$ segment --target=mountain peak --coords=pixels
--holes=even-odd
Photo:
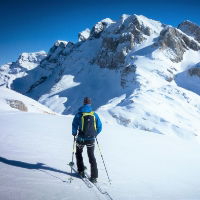
[[[25,68],[30,69],[33,67],[32,64],[32,63],[39,64],[47,55],[45,51],[38,51],[40,52],[28,53],[22,53],[19,57],[16,63]]]
[[[78,40],[79,42],[87,40],[90,36],[90,30],[91,29],[87,28],[86,29],[79,33],[78,36]]]
[[[154,20],[148,18],[142,15],[137,15],[135,14],[131,15],[123,14],[120,20],[123,25],[127,27],[130,27],[132,23],[138,30],[147,30],[143,32],[147,34],[145,35],[150,35],[152,33],[160,33],[161,30],[164,26],[161,22]]]
[[[183,21],[180,25],[179,23],[178,28],[179,29],[186,34],[192,37],[197,41],[200,43],[200,26],[188,20],[185,21]]]
[[[66,46],[68,43],[68,41],[58,40],[54,43],[54,47],[55,46],[59,47],[58,46],[62,47],[66,47]]]

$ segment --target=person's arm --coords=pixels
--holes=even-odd
[[[72,125],[72,135],[75,136],[77,135],[77,131],[79,126],[79,114],[76,114],[73,120]]]
[[[100,119],[98,115],[95,113],[96,122],[97,134],[99,134],[102,130],[102,124]]]

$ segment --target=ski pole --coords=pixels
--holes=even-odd
[[[111,185],[111,181],[108,174],[105,163],[103,157],[102,153],[101,152],[101,151],[97,138],[96,139],[97,145],[102,159],[105,169],[109,182]]]
[[[74,135],[73,147],[72,156],[72,160],[71,164],[74,165],[73,159],[74,159],[75,150],[75,146],[76,140]]]
[[[71,175],[72,173],[72,166],[74,165],[73,158],[74,160],[75,147],[76,140],[74,135],[73,147],[72,152],[72,160],[69,164],[71,167]],[[71,183],[72,178],[71,176],[70,183]]]

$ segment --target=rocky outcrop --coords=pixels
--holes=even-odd
[[[115,22],[109,18],[107,18],[103,20],[94,25],[91,31],[90,35],[90,39],[98,38],[100,37],[102,32],[110,25]]]
[[[135,65],[129,65],[124,68],[123,69],[121,72],[121,84],[122,88],[125,88],[130,84],[134,85],[132,84],[136,83],[136,76],[135,74],[137,66]]]
[[[101,51],[99,53],[95,59],[95,63],[100,66],[100,67],[105,68],[115,69],[123,66],[125,59],[125,58],[129,51],[130,50],[132,49],[134,44],[133,41],[133,35],[130,33],[124,34],[120,35],[120,34],[115,37],[107,37],[103,38],[102,47]]]
[[[31,85],[27,92],[28,93],[29,93],[35,88],[39,85],[43,83],[47,78],[46,76],[42,76],[41,78]]]
[[[160,49],[165,50],[169,50],[169,49],[171,50],[167,52],[167,56],[174,62],[179,62],[183,59],[183,55],[186,50],[191,49],[195,51],[196,51],[200,50],[200,45],[194,40],[188,37],[188,36],[177,29],[170,26],[167,27],[161,31],[160,36],[158,41],[155,45],[159,46]]]
[[[17,109],[21,111],[27,112],[28,110],[24,103],[21,101],[12,99],[8,99],[6,100],[8,105],[13,108]]]
[[[126,55],[133,49],[135,44],[141,44],[145,39],[146,41],[147,37],[151,35],[151,29],[140,20],[138,16],[136,15],[131,16],[125,15],[124,14],[119,22],[112,25],[106,29],[104,34],[102,34],[102,46],[101,50],[98,54],[94,61],[96,64],[103,68],[107,68],[114,69],[122,67],[124,64]],[[104,31],[103,26],[100,26],[99,30]]]
[[[190,68],[188,71],[188,73],[192,76],[196,76],[200,77],[200,63],[199,63],[195,65],[195,67]]]
[[[121,19],[121,24],[117,32],[119,33],[126,32],[126,33],[129,32],[133,34],[135,39],[134,40],[135,43],[140,43],[145,39],[144,35],[149,36],[151,35],[151,28],[144,23],[140,18],[139,16],[135,15],[127,16],[129,15],[123,15]]]
[[[200,43],[200,26],[198,26],[198,25],[191,22],[187,20],[188,21],[185,21],[178,25],[178,29],[179,29],[186,34],[193,37],[194,39]]]
[[[68,55],[71,51],[74,46],[75,45],[71,42],[64,41],[60,41],[58,40],[49,51],[47,57],[41,62],[41,66],[44,67],[48,65],[47,69],[48,68],[52,68],[56,66],[53,64],[59,65],[60,62],[61,64],[64,59],[64,57]]]

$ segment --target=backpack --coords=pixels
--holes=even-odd
[[[87,112],[83,113],[82,114],[81,119],[81,123],[82,127],[80,127],[81,129],[80,128],[80,133],[79,135],[85,138],[93,138],[97,135],[96,126],[96,120],[93,110],[92,112],[86,113]]]

